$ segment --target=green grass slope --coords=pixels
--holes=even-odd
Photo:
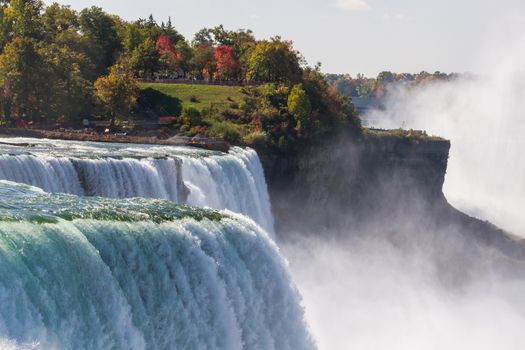
[[[140,83],[140,97],[153,107],[161,107],[169,114],[173,116],[179,116],[184,108],[193,107],[201,111],[212,106],[223,107],[227,107],[234,103],[239,103],[242,99],[242,95],[240,91],[240,87],[232,86],[207,85],[187,84],[146,83],[145,83]]]

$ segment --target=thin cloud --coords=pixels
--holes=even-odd
[[[366,0],[337,0],[335,4],[332,5],[334,6],[345,10],[352,11],[361,11],[368,10],[370,7]]]

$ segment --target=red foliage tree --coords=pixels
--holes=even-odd
[[[230,80],[238,79],[241,71],[241,65],[238,59],[236,58],[234,48],[233,46],[221,45],[216,48],[214,52],[214,56],[216,61],[216,68],[215,79]]]
[[[156,42],[156,48],[160,55],[163,60],[169,62],[167,63],[173,64],[178,63],[182,57],[178,53],[169,36],[165,35],[160,35]]]

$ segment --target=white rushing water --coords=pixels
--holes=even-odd
[[[250,220],[237,214],[178,206],[172,202],[147,199],[117,199],[79,197],[71,195],[52,196],[38,190],[0,181],[0,329],[0,347],[8,349],[261,349],[291,350],[311,349],[315,347],[307,331],[299,297],[276,246],[267,234]]]
[[[273,221],[268,193],[263,170],[256,152],[250,149],[232,148],[228,154],[224,153],[179,147],[61,141],[40,140],[23,138],[15,139],[0,139],[0,179],[23,183],[41,188],[47,192],[116,198],[140,197],[166,199],[179,203],[222,210],[226,209],[249,216],[271,234],[273,231]]]

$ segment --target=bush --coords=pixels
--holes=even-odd
[[[190,102],[194,103],[198,103],[199,101],[197,97],[198,96],[193,95],[191,96],[190,97]]]
[[[259,150],[265,147],[266,147],[267,140],[267,136],[266,132],[262,131],[255,131],[248,134],[243,137],[243,141],[246,145]]]
[[[202,124],[203,120],[201,112],[195,108],[191,107],[187,108],[184,108],[183,112],[181,117],[185,125],[193,126],[197,126]]]
[[[223,119],[236,122],[241,122],[243,115],[242,111],[241,111],[234,109],[225,109],[219,112],[221,119]]]
[[[239,144],[241,140],[241,135],[237,127],[233,124],[225,121],[220,121],[222,122],[217,122],[213,124],[212,129],[213,133],[218,136],[222,137],[226,141],[232,144]]]

